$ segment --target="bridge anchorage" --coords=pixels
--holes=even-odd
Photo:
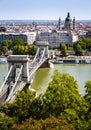
[[[49,61],[48,44],[48,43],[38,42],[37,44],[38,48],[35,56],[33,60],[30,59],[28,55],[11,55],[7,57],[7,59],[9,66],[9,70],[4,82],[3,83],[0,89],[0,107],[2,103],[8,101],[10,103],[12,103],[16,96],[18,91],[22,91],[23,90],[31,84],[31,82],[33,75],[38,68],[43,67],[50,67]]]

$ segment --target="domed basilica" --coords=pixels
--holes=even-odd
[[[72,18],[71,20],[70,13],[68,11],[67,16],[64,23],[64,28],[62,29],[67,30],[75,30],[75,16],[72,21]],[[58,30],[61,30],[61,19],[59,17],[58,26]]]

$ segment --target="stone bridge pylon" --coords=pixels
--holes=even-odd
[[[29,68],[28,70],[29,66],[29,63],[28,65],[29,59],[27,55],[10,55],[11,56],[8,56],[7,60],[9,65],[9,69],[10,69],[12,65],[13,66],[12,70],[9,76],[9,80],[15,82],[15,79],[17,75],[18,71],[21,67],[22,66],[23,66],[21,74],[21,80],[27,82],[29,81]]]

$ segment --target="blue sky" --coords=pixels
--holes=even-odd
[[[80,20],[85,19],[90,19],[91,21],[91,0],[0,0],[0,20],[9,19],[23,19],[42,20],[57,20],[60,16],[62,20],[64,20],[67,14],[67,12],[70,12],[72,19],[75,16],[76,19]]]

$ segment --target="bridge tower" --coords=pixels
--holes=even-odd
[[[50,67],[49,58],[49,54],[48,50],[49,46],[49,43],[45,41],[37,41],[36,45],[40,48],[40,50],[43,50],[45,47],[45,57],[48,59],[40,66],[41,68]],[[41,52],[42,51],[40,51],[40,52]]]
[[[9,76],[9,81],[11,81],[15,82],[15,78],[16,78],[18,71],[17,73],[17,69],[21,68],[22,65],[23,67],[21,75],[21,80],[25,82],[28,82],[29,80],[29,74],[28,63],[29,59],[27,55],[9,55],[7,58],[7,59],[9,66],[9,70],[12,65],[12,68],[13,66],[12,71]]]
[[[37,41],[36,44],[41,50],[45,48],[46,48],[46,52],[45,54],[48,58],[49,56],[48,50],[49,44],[49,43],[45,41]]]

